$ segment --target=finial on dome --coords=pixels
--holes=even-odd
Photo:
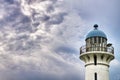
[[[95,29],[98,29],[98,25],[96,23],[94,26]]]

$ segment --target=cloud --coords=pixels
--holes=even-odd
[[[116,59],[112,61],[110,65],[111,65],[110,68],[110,75],[114,75],[115,76],[110,76],[110,79],[113,80],[119,80],[120,78],[120,71],[119,73],[120,66],[119,68],[120,64],[119,60]]]
[[[61,10],[64,8],[60,5],[64,4],[64,1],[56,0],[43,0],[45,1],[35,0],[34,2],[30,0],[25,0],[17,1],[11,0],[9,1],[5,0],[7,1],[2,1],[2,5],[5,6],[0,10],[4,12],[0,15],[3,16],[0,20],[1,25],[0,36],[0,72],[0,78],[3,80],[40,80],[44,79],[45,80],[72,80],[74,79],[78,80],[83,79],[83,74],[79,73],[83,71],[84,67],[80,65],[82,64],[79,59],[79,48],[77,49],[76,47],[72,47],[72,43],[73,45],[75,40],[76,41],[75,45],[79,46],[79,38],[83,38],[83,36],[82,36],[85,32],[83,28],[78,26],[86,26],[82,24],[85,22],[74,21],[75,19],[80,20],[82,21],[78,14],[74,13],[71,12],[73,11]],[[73,21],[72,21],[68,19],[73,19]]]

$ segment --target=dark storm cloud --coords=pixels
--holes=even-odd
[[[13,4],[14,2],[14,0],[6,0],[4,1],[10,4]]]
[[[58,54],[59,52],[66,53],[73,53],[73,54],[77,53],[77,50],[76,50],[72,47],[65,46],[61,46],[59,47],[55,50]]]
[[[48,21],[50,18],[50,16],[43,14],[42,17],[39,13],[33,12],[32,17],[33,21],[36,21],[34,22],[39,21]]]
[[[59,24],[63,22],[65,14],[66,15],[68,14],[65,13],[62,13],[58,14],[52,15],[51,19],[49,20],[48,24],[54,24],[52,25],[56,24]]]

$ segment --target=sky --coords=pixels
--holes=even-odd
[[[119,5],[120,1],[118,0],[0,0],[0,79],[3,80],[84,80],[84,76],[85,71],[84,62],[79,59],[79,48],[83,45],[85,44],[85,36],[89,31],[93,29],[93,24],[97,24],[99,25],[99,29],[105,32],[107,36],[108,40],[108,43],[112,43],[115,49],[115,58],[110,64],[110,80],[120,80],[120,44],[119,39],[120,41],[120,29],[119,25],[120,15]]]

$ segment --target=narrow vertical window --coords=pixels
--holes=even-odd
[[[98,56],[94,55],[94,65],[97,65],[97,57]]]
[[[98,42],[97,41],[97,37],[94,38],[94,43]]]
[[[98,45],[98,37],[96,37],[96,42]]]
[[[99,37],[98,42],[99,43],[101,43],[101,37]]]
[[[97,73],[94,74],[95,80],[97,80]]]

